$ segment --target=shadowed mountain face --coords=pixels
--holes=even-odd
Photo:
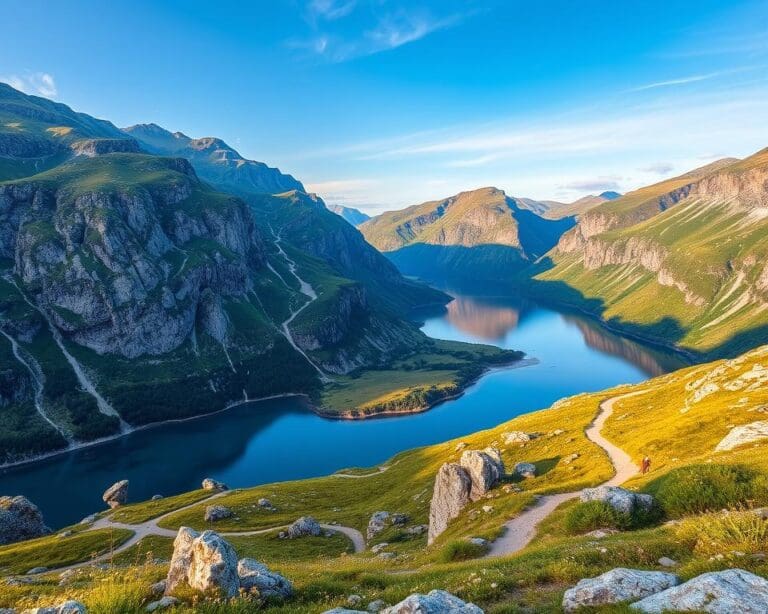
[[[580,216],[577,226],[564,235],[548,257],[533,268],[537,290],[551,297],[577,305],[634,332],[673,343],[706,356],[731,356],[768,340],[768,149],[743,160],[725,159],[673,179],[649,186],[597,206]]]
[[[338,205],[327,205],[327,208],[334,213],[340,216],[349,223],[356,227],[369,220],[370,216],[362,212],[357,209],[336,204]]]
[[[524,201],[509,197],[502,191],[495,188],[484,188],[470,192],[465,192],[444,200],[428,202],[399,211],[382,214],[363,224],[360,229],[368,241],[384,253],[406,274],[423,276],[428,279],[448,275],[481,278],[490,280],[510,278],[555,245],[562,234],[574,224],[574,219],[547,220],[534,213]]]
[[[293,190],[304,190],[303,184],[290,175],[281,173],[278,169],[272,168],[261,162],[246,159],[222,140],[210,137],[193,139],[179,132],[172,133],[154,124],[140,124],[123,129],[125,133],[138,140],[146,151],[156,154],[183,157],[191,161],[202,179],[216,185],[223,190],[238,193],[278,193]]]

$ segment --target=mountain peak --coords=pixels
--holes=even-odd
[[[599,197],[608,200],[614,200],[623,196],[619,193],[615,191],[605,191],[601,193],[600,192]]]

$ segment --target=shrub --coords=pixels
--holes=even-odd
[[[656,498],[666,514],[670,517],[676,518],[688,515],[711,512],[727,508],[746,507],[765,500],[766,496],[765,488],[766,478],[746,467],[725,465],[695,465],[671,471],[661,479],[656,491]]]
[[[565,518],[565,527],[567,532],[572,535],[581,534],[594,530],[604,528],[610,528],[622,530],[638,529],[655,523],[661,518],[661,511],[656,505],[650,510],[637,509],[628,514],[617,511],[607,503],[602,501],[579,502],[567,511]]]
[[[448,543],[444,548],[441,554],[441,561],[446,562],[463,561],[482,557],[487,551],[487,547],[467,541],[457,540]]]
[[[751,511],[734,511],[724,513],[708,514],[685,520],[676,528],[676,534],[682,539],[692,544],[696,552],[706,556],[725,554],[736,551],[749,554],[763,551],[768,543],[768,520]]]

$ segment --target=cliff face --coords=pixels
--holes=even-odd
[[[624,322],[638,332],[718,357],[745,350],[767,338],[768,275],[764,259],[768,256],[768,149],[742,160],[727,159],[652,186],[646,187],[594,208],[580,217],[577,227],[564,235],[548,256],[548,263],[533,271],[539,281],[564,283],[587,299],[599,299],[603,316]]]
[[[187,161],[140,158],[136,160],[108,157],[92,163],[78,164],[57,174],[0,186],[0,218],[5,222],[0,241],[0,256],[14,259],[14,272],[32,298],[72,340],[99,353],[113,353],[128,357],[165,353],[178,347],[189,336],[206,290],[210,291],[205,301],[216,303],[224,296],[242,295],[250,290],[249,273],[264,264],[263,245],[245,204],[232,199],[225,208],[201,198],[200,206],[192,210],[187,201],[204,191]],[[137,172],[166,172],[173,182],[156,184],[150,189],[117,188],[71,193],[70,172],[79,176],[102,169],[104,161],[129,166],[141,165]],[[170,255],[184,254],[183,272],[175,270]],[[197,245],[210,242],[204,251]]]

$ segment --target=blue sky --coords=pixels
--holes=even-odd
[[[565,200],[608,189],[626,191],[728,155],[742,156],[768,146],[768,4],[765,0],[559,0],[531,2],[512,0],[269,0],[247,2],[180,0],[89,1],[3,0],[7,23],[0,41],[0,79],[122,125],[152,121],[193,136],[220,136],[247,156],[291,172],[328,200],[377,212],[490,184],[513,195]]]

